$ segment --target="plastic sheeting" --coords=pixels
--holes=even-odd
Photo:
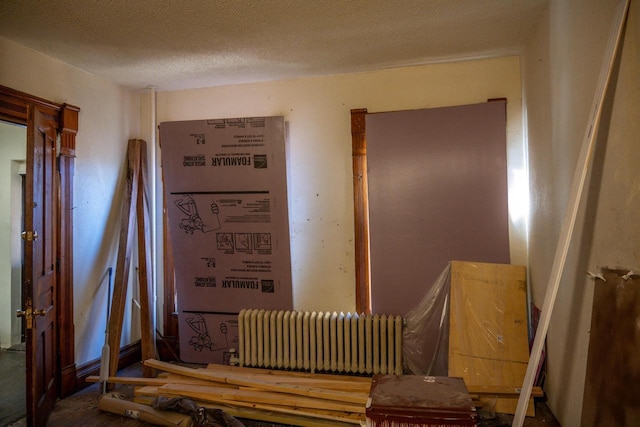
[[[405,327],[403,333],[405,370],[415,375],[448,376],[449,308],[449,299],[451,266],[449,262],[420,303],[405,315]]]

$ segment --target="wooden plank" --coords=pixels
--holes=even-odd
[[[231,389],[222,387],[185,384],[167,384],[158,388],[159,394],[166,393],[173,395],[179,395],[205,401],[216,402],[221,402],[221,398],[227,401],[234,401],[267,404],[300,408],[326,409],[336,411],[349,412],[363,414],[365,413],[365,405],[358,405],[294,395],[278,392]]]
[[[130,377],[112,376],[108,378],[107,382],[111,384],[125,384],[139,386],[161,386],[167,384],[181,384],[204,385],[209,385],[213,383],[209,381],[191,378],[178,378],[172,379],[159,377],[155,378],[143,377]],[[100,376],[89,376],[84,380],[88,383],[100,382]],[[233,388],[237,389],[238,387],[230,384],[216,383],[216,385],[220,387]]]
[[[321,420],[326,420],[334,422],[338,422],[352,424],[361,425],[366,421],[366,417],[367,416],[326,410],[305,408],[291,408],[274,405],[267,405],[244,402],[233,402],[221,400],[221,403],[225,403],[230,406],[270,411],[285,414],[300,416],[304,416]]]
[[[143,404],[150,406],[153,406],[153,401],[154,401],[156,397],[154,396],[134,396],[132,400],[133,402]]]
[[[466,386],[470,394],[482,396],[482,395],[499,396],[518,396],[521,392],[520,386],[515,387],[503,386],[474,385],[467,385]],[[537,387],[533,387],[531,394],[532,397],[543,397],[544,393],[542,389],[536,386]]]
[[[159,386],[156,386],[148,385],[146,386],[136,387],[134,391],[134,396],[159,396],[160,394],[158,390]]]
[[[464,378],[468,388],[473,388],[486,386],[510,388],[512,390],[519,388],[525,374],[527,366],[526,362],[515,362],[500,360],[494,360],[471,356],[465,356],[457,354],[449,360],[449,376],[461,376]]]
[[[450,322],[449,354],[471,356],[487,359],[527,363],[529,357],[528,344],[526,295],[526,270],[524,266],[512,265],[451,261]]]
[[[621,40],[630,0],[621,0],[616,11],[597,86],[588,124],[577,163],[569,197],[567,208],[563,222],[546,291],[541,313],[524,380],[513,423],[513,427],[520,427],[524,424],[525,411],[530,391],[534,383],[537,370],[539,364],[556,298],[569,249],[585,184],[590,170],[601,116],[607,87],[611,76],[619,45]]]
[[[640,276],[624,278],[628,271],[603,269],[603,276],[606,281],[596,279],[593,303],[593,308],[584,393],[581,426],[605,426],[628,427],[640,425],[640,337]]]
[[[241,402],[229,402],[229,404],[207,402],[200,400],[194,399],[197,405],[202,407],[220,409],[235,417],[244,418],[268,422],[273,422],[281,424],[311,427],[325,427],[327,423],[326,419],[319,419],[318,414],[321,410],[304,409],[304,411],[297,409],[273,406],[252,404],[244,404]],[[134,400],[144,404],[159,395],[158,387],[141,387],[135,391],[135,396]],[[358,418],[357,414],[356,416],[348,416],[347,422],[332,421],[331,425],[337,427],[342,426],[346,427],[354,423],[352,419]],[[167,396],[178,397],[182,397],[179,395],[173,395],[167,394]]]
[[[289,375],[294,373],[290,371],[280,371],[280,374],[274,374],[273,371],[269,372],[265,371],[264,373],[254,369],[222,370],[213,369],[213,371],[222,372],[229,372],[235,375],[241,375],[243,378],[269,382],[297,385],[332,390],[338,390],[363,393],[368,395],[371,385],[371,379],[363,381],[352,381],[351,377],[334,375],[328,376],[324,376],[306,373],[307,375],[302,376],[298,375]]]
[[[142,359],[156,358],[155,335],[152,317],[152,281],[149,269],[151,265],[151,255],[147,244],[150,240],[149,200],[147,186],[148,181],[147,170],[146,141],[131,138],[128,142],[127,157],[127,183],[121,213],[120,235],[112,304],[108,327],[110,352],[109,373],[113,374],[117,373],[118,358],[128,283],[134,229],[137,229],[138,259],[138,276],[140,295],[141,342]],[[148,377],[153,376],[153,371],[148,367],[143,367],[143,374]],[[134,226],[137,219],[137,227]]]
[[[113,413],[122,416],[134,418],[146,424],[173,427],[183,425],[191,425],[191,419],[189,415],[180,413],[173,411],[168,411],[158,410],[142,404],[108,396],[102,396],[99,401],[98,408],[103,411]]]
[[[140,155],[139,140],[129,140],[127,154],[127,171],[126,184],[121,211],[121,217],[119,237],[119,246],[114,281],[114,286],[108,330],[110,351],[109,374],[116,374],[118,367],[118,360],[124,315],[131,257],[134,223],[136,216],[135,202],[138,196]]]
[[[206,369],[193,369],[175,365],[151,359],[143,363],[153,368],[192,377],[242,386],[253,387],[269,391],[274,391],[322,399],[341,401],[365,405],[369,395],[358,393],[326,390],[308,387],[255,380],[247,380],[238,375],[234,375],[230,373],[225,374],[211,371]]]
[[[526,293],[526,270],[524,266],[501,264],[451,261],[449,360],[448,376],[462,377],[467,384],[478,386],[505,386],[514,388],[521,383],[525,375],[528,357],[528,343]],[[517,400],[510,398],[498,398],[495,402],[495,412],[514,414],[516,408]],[[528,414],[534,416],[534,404],[530,402]],[[490,404],[484,398],[483,407]]]
[[[243,373],[254,373],[259,374],[280,376],[325,379],[334,380],[338,380],[371,384],[371,377],[367,376],[343,375],[337,374],[315,373],[300,371],[278,370],[267,369],[263,368],[245,367],[215,364],[208,364],[206,368],[219,371]]]
[[[279,377],[267,376],[261,376],[241,374],[243,378],[277,384],[285,384],[329,390],[339,390],[363,394],[366,395],[370,392],[370,384],[354,382],[329,380],[308,378],[302,378],[278,376]]]
[[[138,172],[139,180],[136,206],[137,228],[138,258],[138,275],[140,302],[141,346],[142,360],[157,357],[155,342],[155,329],[152,317],[153,311],[151,266],[151,252],[148,244],[151,240],[148,186],[147,155],[146,141],[137,140],[137,144],[140,158]],[[143,367],[143,376],[148,377],[154,376],[154,371],[147,367]]]
[[[228,414],[238,418],[243,418],[286,425],[306,427],[327,427],[328,424],[326,420],[319,419],[306,416],[302,416],[295,413],[286,413],[271,411],[260,409],[233,407],[226,405],[219,405],[203,402],[202,401],[201,406],[215,408],[224,410]],[[352,423],[346,423],[335,421],[331,421],[331,427],[351,427]]]

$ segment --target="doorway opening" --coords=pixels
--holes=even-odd
[[[3,386],[0,390],[0,425],[5,425],[25,417],[26,413],[26,361],[25,328],[23,319],[16,316],[16,311],[23,308],[24,246],[20,235],[24,227],[24,208],[26,176],[26,144],[27,130],[25,125],[0,121],[0,172],[0,246],[0,319],[0,376],[3,380]]]
[[[44,425],[56,399],[70,394],[77,389],[77,371],[74,358],[73,305],[73,176],[75,157],[75,138],[78,128],[79,108],[68,104],[58,104],[0,85],[0,120],[25,129],[24,148],[26,155],[23,192],[20,178],[18,205],[25,201],[23,210],[24,226],[14,232],[4,231],[18,237],[23,244],[22,249],[14,252],[24,254],[24,269],[19,260],[12,271],[20,270],[22,291],[17,300],[25,300],[18,313],[10,308],[6,319],[0,319],[0,325],[20,330],[20,338],[15,340],[22,341],[22,323],[13,324],[11,319],[18,314],[24,319],[25,369],[24,395],[26,399],[26,425]],[[20,161],[13,165],[0,168],[0,176],[13,170],[20,177]],[[3,388],[17,390],[4,381]],[[4,208],[8,203],[0,204],[0,209]],[[10,275],[4,282],[11,283]],[[7,260],[11,250],[6,250]],[[12,217],[3,213],[2,218]],[[8,226],[1,231],[12,228]]]

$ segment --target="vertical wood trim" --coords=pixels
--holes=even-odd
[[[353,177],[354,205],[355,256],[356,305],[356,312],[361,313],[371,314],[370,288],[369,228],[369,218],[367,172],[366,140],[365,117],[367,113],[367,109],[352,109],[351,114]]]
[[[76,136],[78,129],[79,108],[65,104],[60,111],[60,127],[61,143],[59,157],[59,181],[58,226],[58,290],[56,303],[58,319],[58,341],[60,356],[59,362],[60,376],[59,393],[62,398],[72,394],[77,388],[74,346],[73,299],[73,182],[74,171]]]

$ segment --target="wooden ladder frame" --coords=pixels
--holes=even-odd
[[[151,256],[148,245],[150,241],[149,198],[148,192],[147,155],[146,141],[131,138],[128,142],[127,159],[127,175],[126,190],[122,206],[118,253],[114,281],[113,297],[108,327],[110,352],[109,365],[109,375],[115,376],[118,368],[118,361],[131,259],[133,235],[137,220],[138,267],[138,276],[140,296],[141,328],[141,346],[142,360],[155,359],[156,355],[151,305],[152,287],[152,280],[149,269],[151,262]],[[152,376],[153,369],[145,367],[143,373],[145,377]]]

